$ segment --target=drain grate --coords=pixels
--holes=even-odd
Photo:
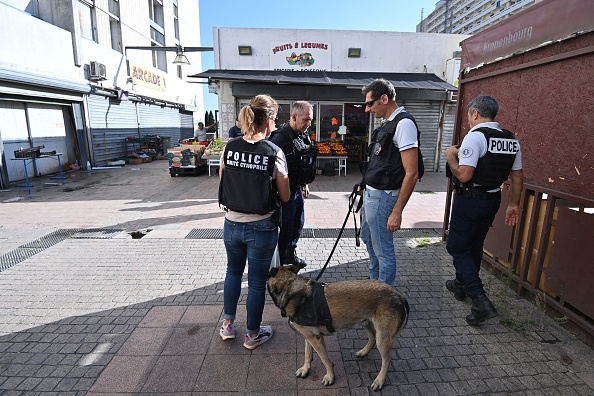
[[[35,240],[22,245],[11,251],[0,256],[0,272],[4,271],[14,266],[19,263],[28,259],[48,248],[69,238],[82,239],[103,239],[110,238],[124,230],[121,229],[60,229]]]
[[[435,237],[441,236],[441,229],[427,228],[411,228],[409,229],[402,229],[394,233],[394,238],[412,238]],[[306,228],[302,230],[301,238],[337,238],[341,229],[338,228],[328,229]],[[184,239],[223,239],[223,229],[192,229]],[[342,238],[355,238],[355,232],[354,228],[345,228],[341,237]]]
[[[62,229],[53,232],[49,234],[20,246],[18,248],[37,248],[46,249],[60,242],[69,237],[73,234],[79,230],[66,229]]]
[[[18,248],[11,251],[0,256],[0,272],[4,271],[23,261],[24,261],[42,251],[46,249],[38,248]]]
[[[184,239],[223,239],[223,229],[192,229]]]
[[[405,229],[401,229],[394,233],[394,238],[413,238],[434,237],[440,237],[442,234],[442,229],[430,228],[409,228]]]
[[[124,231],[123,229],[86,229],[84,230],[77,230],[77,232],[70,236],[70,238],[77,239],[108,239]]]

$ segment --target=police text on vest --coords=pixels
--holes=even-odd
[[[228,150],[225,163],[226,165],[249,169],[264,170],[268,170],[269,157],[264,155],[234,151]]]
[[[518,141],[514,139],[496,138],[491,138],[489,141],[489,146],[488,151],[492,153],[501,154],[516,154],[519,150],[519,146]]]

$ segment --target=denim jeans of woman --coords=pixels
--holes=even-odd
[[[468,198],[461,194],[456,193],[452,207],[446,250],[453,258],[453,263],[456,273],[456,278],[463,286],[464,291],[472,298],[479,294],[484,294],[485,292],[479,273],[483,254],[483,245],[487,234],[499,209],[501,193],[483,193],[474,198]]]
[[[226,219],[224,225],[224,240],[227,256],[227,268],[224,286],[224,319],[235,319],[237,306],[241,293],[241,285],[247,259],[248,271],[248,292],[246,305],[247,315],[247,332],[252,333],[258,333],[261,323],[265,300],[267,278],[272,259],[278,240],[278,228],[271,218],[249,223],[232,222]]]
[[[388,230],[387,225],[388,219],[398,198],[398,197],[381,190],[374,190],[366,189],[364,193],[363,216],[361,231],[361,238],[366,245],[369,254],[370,262],[369,267],[371,279],[378,279],[393,287],[396,277],[396,259],[394,243],[394,233]]]

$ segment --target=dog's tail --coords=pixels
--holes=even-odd
[[[406,299],[406,298],[403,297],[404,300],[405,314],[404,322],[402,328],[403,328],[407,325],[408,321],[408,320],[410,309],[408,302]]]

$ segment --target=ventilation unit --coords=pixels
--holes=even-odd
[[[106,70],[105,65],[99,62],[95,61],[90,61],[90,80],[96,81],[105,80],[106,78]]]

